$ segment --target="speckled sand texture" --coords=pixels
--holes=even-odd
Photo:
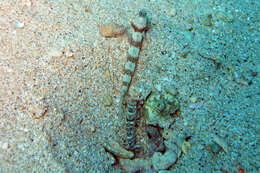
[[[58,172],[79,173],[123,172],[119,166],[111,166],[111,156],[104,151],[103,144],[108,138],[121,142],[123,136],[123,118],[117,116],[123,70],[129,45],[127,34],[114,38],[105,38],[100,35],[99,28],[106,23],[114,23],[129,28],[131,20],[142,7],[147,11],[152,25],[146,35],[135,75],[129,93],[134,94],[153,88],[160,91],[166,88],[176,88],[178,92],[177,96],[180,103],[180,114],[171,127],[175,134],[182,137],[191,136],[187,150],[169,172],[200,173],[198,172],[216,173],[236,172],[243,169],[247,172],[256,173],[260,168],[259,149],[260,115],[260,61],[259,57],[260,37],[260,1],[254,0],[231,1],[227,0],[141,0],[137,1],[121,0],[16,0],[0,0],[0,173]],[[216,140],[215,135],[225,142],[226,151],[212,152],[209,146]]]

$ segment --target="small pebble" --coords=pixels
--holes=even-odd
[[[171,86],[168,86],[170,87],[166,87],[168,88],[166,89],[168,93],[174,96],[178,95],[176,94],[178,93],[176,88]]]
[[[107,106],[111,106],[113,104],[113,100],[111,96],[108,94],[104,94],[104,99],[103,97],[104,103],[104,105]]]
[[[258,72],[253,72],[250,74],[254,77],[256,77],[258,74]]]
[[[201,17],[202,23],[203,25],[208,26],[212,26],[212,15],[210,14],[206,15]]]
[[[90,126],[89,129],[91,133],[94,133],[96,130],[97,129],[93,126]]]
[[[22,0],[23,5],[29,8],[33,7],[32,6],[32,1],[30,0]]]
[[[63,54],[62,50],[55,47],[54,47],[50,49],[48,53],[49,56],[52,57],[61,57]]]
[[[157,91],[160,92],[162,91],[162,85],[160,84],[159,83],[156,87]]]
[[[215,153],[215,154],[220,152],[221,148],[218,144],[214,143],[210,145],[210,148],[213,153]]]
[[[197,102],[198,98],[197,96],[193,95],[192,97],[191,95],[190,101],[193,103]]]
[[[108,38],[113,37],[118,37],[122,35],[126,32],[126,28],[120,25],[113,23],[107,23],[105,24],[99,28],[99,29],[101,36]]]
[[[184,154],[187,154],[188,151],[191,146],[191,144],[189,142],[185,141],[182,143],[181,149]]]
[[[170,17],[172,17],[176,16],[176,12],[177,14],[176,9],[172,8],[171,8],[168,13]]]
[[[64,54],[65,54],[66,57],[71,57],[75,54],[69,49],[65,50]]]
[[[234,18],[231,13],[226,13],[222,11],[218,11],[216,14],[216,18],[225,22],[230,22],[228,23],[233,22]]]
[[[171,58],[174,59],[175,59],[176,53],[175,52],[171,52]]]
[[[162,56],[163,55],[166,55],[168,53],[166,52],[168,51],[165,50],[161,51]]]
[[[39,119],[46,115],[47,115],[48,111],[49,111],[45,103],[44,103],[43,99],[39,98],[36,98],[35,102],[36,101],[39,103],[35,104],[37,103],[33,103],[28,105],[28,111],[30,112],[33,119]]]
[[[2,143],[0,143],[0,148],[4,150],[8,149],[9,148],[9,144],[6,142]]]

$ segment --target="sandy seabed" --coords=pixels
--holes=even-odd
[[[127,34],[116,38],[103,38],[98,31],[102,24],[112,22],[129,28],[131,19],[143,8],[147,11],[152,27],[146,34],[135,75],[131,85],[131,93],[142,92],[147,89],[163,90],[170,87],[177,89],[180,106],[180,114],[171,127],[180,137],[192,136],[189,149],[168,172],[223,172],[257,172],[260,168],[259,148],[260,100],[260,49],[260,24],[260,2],[256,0],[233,1],[227,0],[171,0],[110,1],[102,0],[1,0],[0,5],[0,173],[27,172],[90,172],[124,172],[119,166],[112,167],[102,144],[108,139],[120,140],[123,136],[122,127],[123,121],[117,114],[124,63],[129,45]],[[228,150],[215,153],[209,150],[215,135],[222,138]],[[107,98],[113,99],[113,106],[106,106]]]

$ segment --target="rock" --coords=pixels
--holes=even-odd
[[[107,141],[104,145],[104,148],[108,151],[117,156],[121,158],[130,159],[134,157],[134,153],[129,151],[128,151],[122,147],[116,142],[112,140]]]
[[[167,92],[165,93],[153,92],[150,97],[149,97],[145,103],[144,108],[144,112],[146,119],[146,124],[155,126],[159,125],[162,128],[167,128],[173,123],[174,119],[172,115],[179,109],[179,103],[175,97],[171,94]]]
[[[168,150],[167,152],[163,154],[158,152],[155,152],[152,158],[152,162],[154,167],[154,169],[159,170],[165,170],[167,169],[175,163],[177,159],[177,154],[172,150]]]
[[[122,26],[114,23],[107,23],[103,25],[99,28],[99,29],[101,36],[108,38],[113,37],[117,37],[123,35],[126,31],[125,27]]]
[[[143,171],[152,170],[152,164],[151,159],[148,159],[138,158],[133,160],[125,159],[120,159],[120,164],[125,171],[129,173],[131,172],[132,173],[142,170]]]

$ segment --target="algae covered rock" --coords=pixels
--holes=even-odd
[[[172,150],[168,150],[167,152],[163,154],[159,152],[155,152],[152,158],[152,160],[153,166],[155,170],[165,170],[172,166],[176,161],[177,159],[177,154]]]
[[[125,149],[116,142],[112,140],[108,140],[108,141],[104,143],[104,148],[111,153],[112,153],[116,156],[120,157],[121,158],[130,159],[134,157],[134,153],[129,151]]]
[[[121,166],[126,172],[133,173],[141,170],[146,171],[152,170],[152,163],[151,159],[137,158],[132,160],[128,159],[120,159],[120,164]]]
[[[163,128],[167,128],[174,120],[173,116],[179,108],[179,103],[175,96],[172,94],[168,92],[161,93],[157,92],[153,92],[147,100],[144,106],[144,113],[146,118],[146,122],[148,125],[152,125],[156,126],[158,125]]]

